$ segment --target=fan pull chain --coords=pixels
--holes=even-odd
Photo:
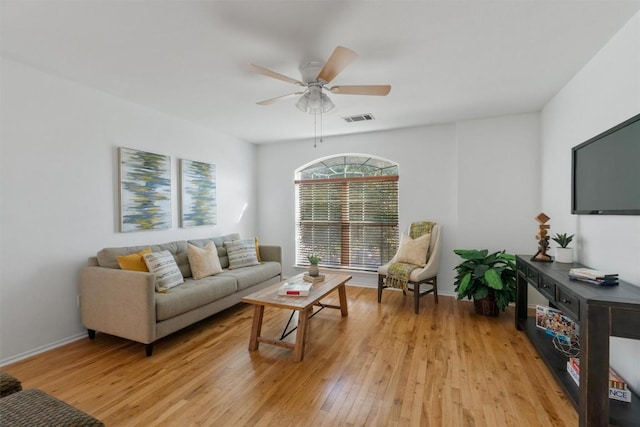
[[[318,132],[317,131],[318,128],[317,123],[317,119],[318,113],[314,111],[314,148],[317,148],[317,140],[318,140],[317,136]],[[323,123],[323,114],[321,110],[320,115],[320,143],[324,142],[323,141],[323,133],[322,129]]]

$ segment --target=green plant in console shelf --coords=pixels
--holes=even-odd
[[[565,233],[557,233],[556,235],[552,237],[552,240],[559,244],[561,248],[567,248],[574,236],[573,234],[569,236]]]

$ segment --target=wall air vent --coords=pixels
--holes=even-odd
[[[367,114],[363,114],[351,116],[343,117],[343,118],[347,123],[356,122],[367,121],[374,120],[374,118],[372,114],[368,113]]]

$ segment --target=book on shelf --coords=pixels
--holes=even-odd
[[[561,311],[547,306],[537,305],[536,308],[536,326],[541,329],[545,330],[546,333],[552,336],[557,336],[561,339],[567,342],[571,342],[577,336],[578,328],[575,322],[568,317],[564,315]]]
[[[569,274],[569,280],[579,281],[596,285],[601,286],[615,286],[619,284],[618,280],[617,278],[613,279],[592,279],[579,276],[574,276],[576,275]]]
[[[588,268],[571,268],[569,271],[569,275],[572,276],[579,277],[587,279],[602,280],[618,280],[618,273],[604,273],[604,272]]]
[[[306,282],[302,281],[297,281],[293,282],[286,282],[282,285],[280,287],[278,291],[278,295],[283,296],[308,296],[313,287],[313,283]]]
[[[612,399],[625,402],[631,402],[631,392],[628,388],[626,383],[611,367],[609,370],[609,398]],[[571,357],[567,361],[567,371],[575,383],[579,386],[579,374],[580,368],[579,359]]]

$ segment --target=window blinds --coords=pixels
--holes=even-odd
[[[341,268],[375,271],[377,267],[387,262],[396,252],[398,245],[398,176],[378,176],[374,177],[303,180],[296,181],[297,199],[297,245],[296,265],[308,265],[307,255],[317,253],[322,260],[319,265]]]

